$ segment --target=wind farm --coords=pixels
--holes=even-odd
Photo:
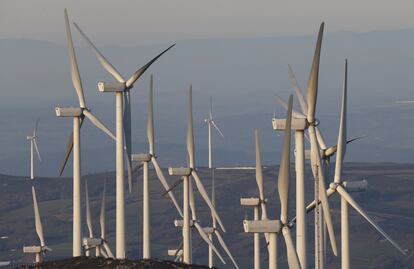
[[[225,54],[210,56],[209,49],[225,46],[223,40],[206,41],[201,48],[204,52],[185,59],[187,48],[197,42],[191,41],[181,49],[180,41],[169,35],[171,40],[136,51],[138,58],[130,47],[102,45],[101,31],[81,13],[61,8],[59,34],[65,42],[58,54],[64,71],[58,77],[48,76],[51,80],[65,81],[42,101],[42,116],[33,114],[34,128],[25,134],[30,147],[20,151],[26,165],[20,165],[18,175],[10,175],[0,170],[0,210],[3,216],[0,220],[0,267],[24,268],[255,268],[323,269],[328,268],[412,268],[414,264],[414,219],[411,214],[414,204],[412,199],[414,168],[401,149],[397,154],[407,162],[364,161],[364,156],[375,155],[372,149],[378,147],[389,153],[395,145],[410,148],[409,139],[403,141],[401,127],[395,114],[386,114],[383,110],[393,108],[408,113],[409,104],[409,96],[399,96],[374,110],[376,118],[365,125],[358,124],[368,113],[369,105],[364,103],[364,94],[356,91],[370,69],[361,68],[362,57],[356,59],[348,48],[338,46],[335,56],[325,60],[325,55],[332,55],[332,33],[327,32],[330,21],[313,23],[311,33],[303,46],[287,46],[283,67],[257,63],[279,60],[261,55],[269,48],[262,46],[263,52],[249,49],[255,46],[248,42],[246,55],[254,64],[239,58],[230,64]],[[231,84],[233,80],[255,85],[245,99]],[[281,73],[281,79],[272,78],[268,94],[260,93],[262,79],[274,72]],[[182,73],[178,71],[193,63],[201,68]],[[124,68],[135,70],[128,79],[123,78]],[[110,21],[99,21],[101,29],[110,29]],[[75,21],[90,29],[92,40]],[[104,33],[119,38],[122,31]],[[385,143],[381,138],[382,132],[390,134]],[[11,50],[0,41],[0,50]],[[61,139],[69,130],[69,138],[65,141]],[[221,77],[231,76],[225,84]],[[220,94],[228,89],[230,97]],[[73,118],[68,124],[62,117]],[[326,78],[334,82],[327,87]],[[227,53],[239,52],[232,47]],[[407,128],[410,117],[404,117]],[[7,143],[4,135],[0,143]],[[228,112],[232,106],[237,112]]]

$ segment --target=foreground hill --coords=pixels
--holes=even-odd
[[[26,269],[28,268],[33,269],[39,269],[37,268],[46,269],[96,269],[100,268],[109,269],[206,269],[210,267],[198,265],[187,265],[182,263],[178,263],[170,261],[153,260],[127,260],[119,261],[111,259],[98,258],[92,257],[89,258],[85,257],[81,257],[79,258],[73,258],[65,259],[57,261],[53,261],[45,262],[38,266],[30,266],[28,267],[24,266],[20,267]]]
[[[374,230],[354,210],[350,209],[350,233],[352,268],[358,269],[381,268],[414,268],[413,252],[414,248],[414,165],[385,163],[377,164],[360,164],[346,163],[344,177],[348,180],[359,180],[364,178],[370,182],[366,193],[352,193],[356,201],[405,249],[409,249],[409,254],[405,257],[400,254]],[[30,264],[32,257],[22,254],[22,246],[39,243],[34,228],[32,201],[30,188],[33,182],[23,177],[0,175],[0,232],[4,239],[0,239],[0,260],[13,260],[15,266],[22,264]],[[218,211],[228,231],[224,237],[241,268],[252,268],[253,238],[243,232],[242,222],[245,217],[251,218],[253,210],[240,207],[239,202],[240,197],[258,196],[254,175],[254,170],[216,170],[216,191]],[[46,261],[65,259],[71,254],[72,204],[71,199],[72,187],[71,178],[40,178],[35,182],[46,242],[54,251],[47,253]],[[172,260],[167,255],[167,248],[176,248],[180,243],[181,231],[173,226],[173,221],[178,215],[168,199],[162,196],[163,192],[154,172],[150,171],[152,256],[164,260]],[[103,173],[83,176],[84,181],[88,179],[94,230],[95,235],[99,233],[99,217],[100,199],[104,180],[107,180],[107,235],[110,246],[114,251],[115,219],[115,178],[113,173]],[[141,176],[135,175],[133,193],[126,197],[127,258],[138,259],[142,257],[142,209]],[[264,169],[265,193],[268,200],[268,213],[270,218],[277,218],[280,214],[279,200],[276,187],[277,167],[268,167]],[[194,253],[194,264],[207,264],[207,248],[195,232],[193,238]],[[340,206],[338,197],[334,196],[330,201],[338,246],[340,246]],[[198,216],[203,226],[212,225],[208,210],[196,191],[196,202],[198,206]],[[206,169],[200,168],[200,175],[208,191],[211,189],[210,172]],[[339,268],[340,259],[332,255],[328,246],[328,268]],[[284,243],[279,239],[279,260],[282,269],[286,266]],[[309,168],[307,168],[307,201],[311,201],[313,194],[313,182],[309,176]],[[291,218],[295,214],[294,197],[295,183],[292,179],[290,211]],[[313,252],[313,227],[309,225],[309,253]],[[264,247],[262,253],[262,266],[267,267],[267,256]],[[174,191],[181,204],[181,185]],[[216,262],[218,268],[232,268],[228,259],[226,266]],[[177,178],[167,178],[171,185]],[[313,215],[309,215],[308,221],[313,222]],[[314,256],[309,255],[311,265]],[[82,230],[86,233],[86,224]],[[292,164],[292,178],[294,169]]]

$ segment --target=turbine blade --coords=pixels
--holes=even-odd
[[[308,107],[303,94],[299,86],[293,71],[292,67],[288,64],[288,68],[289,78],[291,82],[293,88],[294,88],[296,96],[299,102],[303,115],[306,115],[308,110]]]
[[[191,212],[193,222],[197,220],[197,214],[195,205],[194,192],[191,179],[190,181],[189,179],[189,204]]]
[[[162,171],[162,170],[158,164],[158,163],[154,157],[152,157],[151,160],[152,163],[156,172],[158,178],[166,191],[167,191],[170,198],[177,210],[177,211],[182,218],[183,218],[183,214],[181,209],[172,191],[168,191],[170,188],[166,180]]]
[[[210,96],[210,104],[209,119],[212,120],[213,120],[212,109],[212,96]]]
[[[86,108],[84,96],[81,80],[79,73],[76,57],[75,51],[73,46],[73,42],[70,28],[67,10],[65,9],[64,13],[65,21],[65,25],[67,40],[68,50],[69,60],[71,71],[71,76],[72,82],[78,96],[79,102],[79,104],[81,108]]]
[[[139,79],[150,66],[159,58],[165,53],[173,47],[176,45],[174,44],[173,44],[147,63],[139,69],[133,73],[131,77],[127,80],[126,85],[128,88],[132,86],[135,82],[135,81]]]
[[[153,109],[153,75],[151,74],[150,82],[150,86],[148,103],[147,122],[147,136],[149,147],[149,154],[153,156],[155,154],[154,151],[154,128]]]
[[[91,41],[76,23],[74,23],[75,26],[79,32],[93,51],[95,55],[104,69],[110,74],[119,82],[125,82],[125,81],[118,71],[115,68],[103,55]]]
[[[101,204],[100,213],[100,223],[101,235],[101,239],[105,240],[106,228],[106,181],[105,179],[102,194]]]
[[[207,193],[197,173],[193,170],[191,173],[192,176],[196,184],[196,186],[200,194],[204,200],[207,204],[210,209],[212,214],[213,214],[220,226],[223,232],[225,232],[226,231],[220,217],[219,216],[214,206],[213,206],[208,194]]]
[[[86,213],[86,221],[89,233],[89,238],[93,238],[93,232],[91,216],[90,207],[89,198],[88,187],[87,180],[85,180],[85,195]]]
[[[183,245],[183,241],[182,239],[176,251],[174,256],[177,257],[177,256],[180,252],[181,248],[182,250]],[[181,255],[180,256],[181,258]]]
[[[310,125],[308,129],[310,138],[311,146],[311,156],[312,170],[314,177],[319,183],[319,198],[321,201],[326,223],[327,225],[328,231],[333,252],[336,257],[337,251],[336,241],[334,233],[332,221],[326,190],[324,174],[322,170],[322,165],[320,157],[320,151],[317,142],[314,125]]]
[[[131,123],[131,109],[130,94],[129,90],[125,90],[123,93],[124,101],[124,105],[123,124],[125,139],[125,146],[127,165],[128,186],[129,192],[130,194],[132,191],[132,162],[131,158],[132,146]]]
[[[237,263],[232,255],[225,242],[218,230],[214,230],[214,232],[220,244],[225,251],[228,256],[231,260],[233,264],[236,269],[239,269],[239,267]]]
[[[307,119],[310,124],[313,124],[315,116],[315,111],[317,98],[318,84],[319,68],[321,48],[324,28],[324,22],[320,26],[316,45],[315,49],[311,68],[308,81],[307,88],[307,105],[308,103]]]
[[[45,244],[42,225],[41,221],[40,214],[37,201],[36,194],[34,186],[32,186],[32,192],[34,209],[35,225],[36,232],[38,236],[42,247],[46,246],[45,245]]]
[[[297,111],[292,108],[292,114],[294,118],[301,119],[305,119],[306,117],[305,115]],[[288,108],[288,104],[284,101],[280,97],[276,95],[276,101],[287,111]]]
[[[278,187],[279,195],[281,206],[281,219],[282,223],[286,224],[288,220],[288,206],[289,208],[288,201],[289,188],[290,152],[291,129],[291,125],[293,97],[294,96],[290,95],[288,103],[288,107],[287,111],[286,120],[284,140],[283,149],[280,164],[278,178]]]
[[[342,102],[340,116],[340,123],[338,133],[337,151],[336,158],[335,169],[334,182],[337,183],[341,182],[342,166],[346,150],[347,130],[346,116],[347,110],[347,60],[345,60],[345,73],[343,90],[342,97]]]
[[[260,147],[259,134],[257,128],[255,131],[255,137],[256,157],[256,180],[259,191],[259,194],[262,205],[263,204],[265,200],[263,186],[263,177],[261,160],[260,151]]]
[[[200,235],[201,238],[212,248],[214,252],[219,258],[223,264],[227,264],[226,263],[223,258],[214,245],[208,237],[208,236],[204,231],[203,229],[198,222],[194,222],[194,226],[195,226],[197,230]]]
[[[293,243],[289,228],[285,226],[284,228],[283,226],[282,232],[286,245],[287,253],[287,257],[289,268],[290,269],[301,269],[301,267],[298,256]]]
[[[35,150],[37,154],[38,158],[40,162],[42,161],[39,150],[37,143],[37,140],[35,136],[33,139]]]
[[[408,254],[389,236],[372,218],[358,205],[358,204],[348,193],[341,185],[337,185],[337,191],[353,208],[369,222],[372,226],[390,242],[396,249],[404,255]]]
[[[216,124],[214,120],[211,120],[211,122],[212,124],[221,136],[224,137],[223,133],[222,132],[218,126]]]
[[[187,133],[187,137],[186,141],[187,147],[187,151],[188,157],[189,167],[193,169],[195,168],[194,151],[194,144],[193,127],[192,106],[192,85],[190,85],[189,93],[188,106],[188,114]]]
[[[103,246],[108,256],[109,257],[113,259],[114,259],[114,256],[109,246],[105,240],[103,243]]]
[[[320,131],[318,126],[315,126],[316,133],[317,137],[317,140],[319,145],[322,150],[326,150],[327,148],[325,141]]]
[[[67,142],[66,148],[63,160],[60,167],[59,172],[59,176],[62,176],[64,170],[66,166],[68,160],[70,156],[71,152],[73,148],[73,129],[72,131]],[[81,117],[78,119],[80,120],[79,127],[81,128],[84,121],[84,117],[82,114]]]
[[[143,163],[139,163],[139,165],[138,163],[132,171],[132,175],[133,175],[137,172],[143,167]]]
[[[103,247],[100,249],[100,253],[105,259],[109,258],[109,257],[104,248]]]
[[[35,125],[35,127],[33,131],[33,137],[36,138],[36,135],[38,128],[39,119],[37,119]]]
[[[115,141],[116,141],[116,138],[110,130],[95,116],[89,111],[85,109],[84,111],[83,109],[83,114],[99,129],[103,131],[105,133],[111,138]]]

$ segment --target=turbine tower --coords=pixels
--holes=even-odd
[[[35,254],[35,263],[37,264],[42,262],[42,255],[45,255],[47,251],[51,251],[53,250],[46,246],[44,238],[43,231],[40,214],[36,196],[36,194],[34,186],[32,186],[32,193],[34,210],[35,224],[35,228],[40,242],[40,246],[24,246],[23,248],[23,252],[26,253],[31,253]]]
[[[168,193],[180,216],[183,217],[183,214],[172,191],[170,191],[170,188],[160,167],[156,159],[155,151],[154,138],[154,130],[153,107],[153,75],[151,75],[150,82],[150,86],[148,106],[147,123],[147,136],[149,147],[149,153],[132,154],[132,161],[136,161],[142,163],[143,175],[143,259],[151,259],[150,234],[150,213],[149,190],[149,180],[148,173],[149,161],[153,164],[155,170],[158,178],[165,189]]]
[[[116,212],[116,257],[119,259],[125,259],[125,209],[124,186],[124,139],[123,135],[125,134],[125,145],[127,160],[128,176],[129,190],[131,193],[132,187],[132,171],[131,148],[131,112],[129,91],[133,88],[134,84],[155,61],[174,46],[175,44],[169,47],[133,73],[129,79],[125,80],[115,68],[102,54],[90,40],[76,23],[75,26],[91,48],[104,69],[115,78],[116,82],[111,82],[107,83],[103,82],[98,82],[98,88],[100,92],[115,92],[116,128]]]
[[[80,150],[80,129],[86,116],[96,127],[104,132],[113,139],[115,140],[114,136],[104,124],[94,116],[86,106],[82,86],[81,79],[79,73],[71,35],[67,10],[65,9],[64,13],[68,47],[69,53],[69,59],[71,70],[71,74],[72,82],[77,94],[79,101],[79,107],[70,107],[66,108],[58,107],[55,108],[56,115],[59,117],[73,117],[73,130],[67,143],[65,154],[59,173],[61,176],[63,172],[73,148],[73,254],[74,257],[81,256],[82,241],[81,234],[81,189],[80,181],[81,173]]]
[[[30,177],[33,181],[34,179],[34,163],[35,159],[34,155],[34,151],[36,151],[37,156],[40,162],[42,161],[41,158],[38,145],[37,144],[37,136],[38,124],[39,120],[36,120],[35,129],[34,127],[33,132],[31,136],[27,136],[27,140],[31,141],[30,142]]]

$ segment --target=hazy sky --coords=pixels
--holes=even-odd
[[[397,29],[414,27],[414,19],[412,15],[414,4],[413,0],[351,0],[343,1],[321,0],[304,1],[256,0],[152,0],[148,1],[126,0],[111,1],[99,0],[71,1],[42,0],[34,1],[11,0],[0,0],[0,38],[30,38],[63,42],[63,8],[67,7],[72,20],[77,22],[88,32],[93,33],[94,40],[103,45],[133,45],[141,43],[161,43],[187,39],[212,38],[240,38],[264,36],[293,35],[314,34],[318,24],[323,20],[327,23],[327,32],[340,31],[351,31],[360,32]]]

